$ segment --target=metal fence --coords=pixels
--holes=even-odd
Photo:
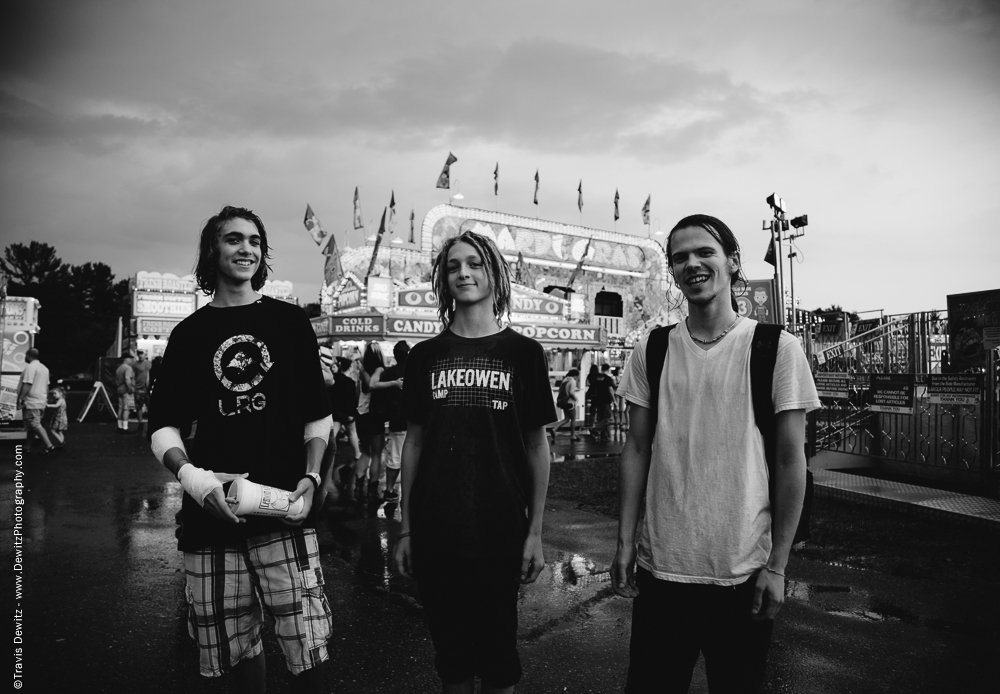
[[[1000,422],[997,384],[1000,380],[1000,357],[994,349],[987,357],[982,393],[976,404],[932,404],[927,391],[928,374],[951,373],[947,351],[949,343],[947,312],[935,311],[886,317],[866,324],[867,329],[851,335],[845,315],[839,342],[817,340],[822,334],[815,316],[804,315],[798,337],[812,360],[818,383],[827,375],[838,385],[838,392],[821,397],[825,407],[811,417],[811,445],[815,448],[874,457],[912,466],[908,471],[916,475],[945,476],[976,484],[985,493],[995,496],[1000,488],[1000,456],[997,452]],[[872,411],[872,374],[913,374],[912,411],[893,413]]]

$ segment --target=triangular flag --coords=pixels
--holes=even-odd
[[[616,191],[614,201],[614,220],[617,221],[619,220],[619,194],[617,188]]]
[[[535,184],[533,203],[536,205],[538,205],[539,180],[539,173],[537,168],[536,173],[534,178]]]
[[[312,210],[308,203],[303,223],[317,245],[321,246],[328,233],[323,227],[318,218]]]
[[[331,286],[340,281],[344,274],[341,262],[339,249],[334,234],[330,234],[328,242],[324,248],[323,251],[326,256],[324,271],[324,281],[327,286]]]
[[[369,267],[365,276],[365,283],[372,273],[376,264],[377,256],[383,236],[385,232],[386,218],[386,210],[384,207],[379,229],[377,233]]]
[[[457,158],[450,151],[436,185],[436,188],[450,189],[450,167],[453,163],[457,162]]]
[[[651,194],[647,198],[647,199],[642,208],[642,214],[643,224],[650,225],[650,214]]]
[[[583,204],[582,191],[582,180],[581,178],[578,188],[578,210],[582,213]]]
[[[774,240],[773,233],[772,237],[769,243],[768,249],[763,260],[776,268],[776,256]]]
[[[592,241],[592,236],[588,241],[587,245],[577,265],[571,274],[566,286],[572,290],[573,285],[577,277],[582,270],[584,262],[587,259]]]
[[[353,223],[354,229],[359,229],[363,228],[362,215],[360,205],[358,188],[356,187],[354,195],[353,206],[354,204],[354,219]]]
[[[411,208],[410,223],[410,228],[409,243],[414,245],[415,241],[415,214],[413,208]]]
[[[497,162],[494,173],[494,177],[495,181],[494,187],[495,197],[498,193],[498,173],[499,169],[498,162]]]
[[[389,207],[389,217],[388,228],[390,232],[394,232],[395,214],[395,210],[394,191],[392,191],[391,196]]]

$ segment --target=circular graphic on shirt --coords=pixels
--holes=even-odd
[[[233,392],[245,392],[258,385],[272,366],[270,355],[265,344],[251,335],[237,335],[223,342],[215,353],[213,364],[215,374],[224,387]]]

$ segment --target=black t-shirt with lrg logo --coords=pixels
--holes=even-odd
[[[546,356],[540,344],[509,328],[484,338],[464,338],[447,331],[414,347],[407,359],[403,393],[403,413],[407,420],[423,426],[423,444],[409,502],[416,562],[421,552],[469,557],[491,557],[504,562],[518,560],[527,531],[529,466],[524,434],[527,430],[541,427],[557,419],[552,401]]]
[[[150,407],[150,431],[169,426],[186,431],[197,421],[190,457],[194,465],[217,472],[248,473],[251,481],[293,491],[305,472],[304,425],[331,413],[320,364],[315,334],[304,312],[294,305],[264,297],[246,306],[219,308],[206,305],[180,323],[171,333]],[[178,548],[186,551],[289,528],[277,519],[248,516],[246,524],[225,523],[213,517],[185,493],[182,508],[182,531]]]

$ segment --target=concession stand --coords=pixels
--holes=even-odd
[[[676,309],[681,304],[679,291],[673,284],[662,247],[650,238],[477,209],[440,204],[426,214],[416,243],[388,243],[375,248],[374,244],[344,250],[340,257],[343,274],[321,290],[321,316],[311,320],[320,342],[332,346],[334,353],[357,357],[368,340],[379,341],[387,358],[391,358],[392,346],[401,339],[413,344],[442,331],[431,281],[432,265],[445,240],[469,230],[493,238],[509,264],[513,275],[511,328],[540,342],[546,350],[553,385],[574,366],[585,375],[592,364],[622,365],[627,355],[626,337],[656,325],[677,322]]]

